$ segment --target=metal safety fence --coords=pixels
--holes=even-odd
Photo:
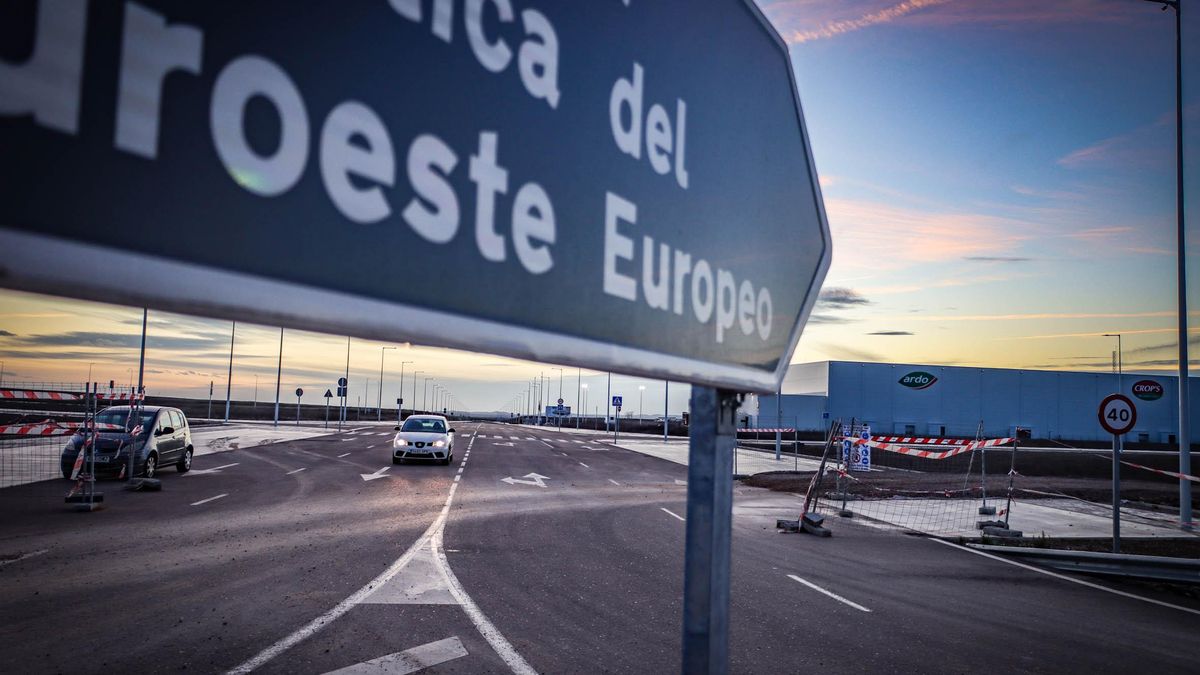
[[[61,458],[63,447],[69,437],[61,436],[0,436],[0,488],[5,488],[62,477]]]

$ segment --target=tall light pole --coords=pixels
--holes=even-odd
[[[1188,373],[1189,369],[1188,359],[1189,355],[1187,320],[1184,189],[1183,107],[1182,94],[1181,0],[1154,0],[1154,4],[1161,5],[1163,9],[1172,8],[1175,12],[1176,122],[1177,260],[1178,339],[1178,358],[1179,412],[1178,416],[1179,474],[1191,475],[1190,438],[1190,397]],[[1180,525],[1183,530],[1192,530],[1191,484],[1188,479],[1181,477],[1179,483],[1180,507]]]
[[[588,384],[582,384],[581,386],[583,399],[583,403],[582,412],[586,414],[587,406]]]
[[[1117,338],[1118,345],[1117,356],[1118,379],[1117,380],[1117,393],[1123,393],[1123,387],[1122,381],[1123,371],[1123,354],[1121,344],[1122,335],[1119,333],[1114,333],[1110,334],[1103,334],[1104,337],[1113,337]]]
[[[425,412],[429,412],[428,399],[428,391],[429,381],[434,377],[425,377],[422,390],[422,408]]]
[[[89,363],[89,367],[87,381],[89,384],[92,380],[92,377],[94,362]],[[2,381],[2,378],[0,378],[0,381]]]
[[[611,393],[611,371],[608,373],[606,403],[605,432],[609,431],[609,422],[611,409],[610,408],[612,400]]]
[[[575,402],[576,409],[575,414],[577,425],[577,431],[580,427],[580,416],[583,410],[581,406],[581,393],[582,389],[581,376],[581,367],[577,371],[577,396]]]
[[[348,403],[349,381],[348,377],[350,354],[350,347],[351,339],[348,335],[347,342],[345,372],[344,377],[347,385],[343,388],[346,394],[342,398],[342,402],[341,409],[339,413],[339,421],[338,430],[341,430],[343,422],[349,421],[347,413]]]
[[[664,442],[668,442],[669,420],[669,381],[664,380],[664,417],[663,424]]]
[[[281,373],[282,365],[282,353],[284,332],[284,328],[280,327],[280,337],[278,357],[275,404],[274,413],[274,426],[277,427],[279,422],[280,402]]]
[[[413,372],[413,393],[411,405],[411,409],[414,415],[417,409],[416,406],[417,400],[416,398],[418,375],[423,374],[425,371],[418,370]]]
[[[259,376],[256,372],[254,375],[255,380],[254,393],[253,408],[256,409],[257,405],[257,400],[258,384]]]
[[[381,421],[382,417],[382,395],[384,371],[384,358],[386,351],[390,349],[394,350],[397,347],[391,346],[383,346],[381,349],[381,362],[377,414],[377,421]]]
[[[227,396],[224,420],[227,424],[230,418],[231,398],[232,371],[236,326],[236,320],[231,325],[231,343],[227,379]]]
[[[644,392],[646,388],[644,385],[639,385],[639,421],[643,418],[644,408],[643,404],[644,400]]]
[[[401,396],[397,397],[402,401],[404,388],[404,369],[405,365],[414,363],[414,361],[408,360],[401,362],[401,370],[399,391]],[[402,417],[402,403],[398,403],[398,413],[399,417]]]

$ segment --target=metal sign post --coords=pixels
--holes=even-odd
[[[402,412],[403,398],[397,398],[397,425],[401,424],[403,420],[402,416]]]
[[[303,388],[298,388],[294,391],[297,397],[296,420],[296,424],[298,427],[300,423],[301,413],[301,398],[304,392]]]
[[[326,407],[325,424],[323,428],[328,429],[329,421],[330,403],[333,395],[331,390],[328,388],[323,397],[326,399]]]
[[[692,388],[690,407],[692,416],[689,428],[689,458],[688,469],[682,669],[684,673],[725,673],[728,667],[728,632],[731,524],[732,520],[732,460],[736,439],[736,413],[740,397],[733,392],[698,386]]]
[[[1120,553],[1120,460],[1122,441],[1122,436],[1135,426],[1137,418],[1136,407],[1129,398],[1121,394],[1111,394],[1101,401],[1097,414],[1101,426],[1113,436],[1112,480],[1112,511],[1113,553]]]

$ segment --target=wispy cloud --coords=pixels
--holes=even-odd
[[[898,330],[882,330],[866,333],[866,335],[873,336],[912,336],[916,334],[908,331]]]
[[[853,289],[841,287],[826,287],[820,292],[819,296],[818,303],[823,305],[835,307],[843,307],[858,306],[870,304],[870,301]]]
[[[905,0],[905,1],[878,8],[855,17],[830,21],[818,27],[808,30],[795,30],[787,34],[786,39],[789,43],[797,44],[825,38],[829,38],[876,25],[889,23],[923,8],[944,4],[950,0]]]
[[[0,329],[0,337],[15,337],[16,334],[6,330]]]
[[[964,260],[976,262],[1018,263],[1031,261],[1033,258],[1012,256],[966,256]]]

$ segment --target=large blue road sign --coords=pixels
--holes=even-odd
[[[786,46],[750,0],[557,1],[553,0],[408,0],[302,3],[285,0],[179,2],[55,1],[4,3],[0,16],[0,283],[9,287],[387,340],[405,340],[744,390],[775,391],[829,266],[830,241]]]

